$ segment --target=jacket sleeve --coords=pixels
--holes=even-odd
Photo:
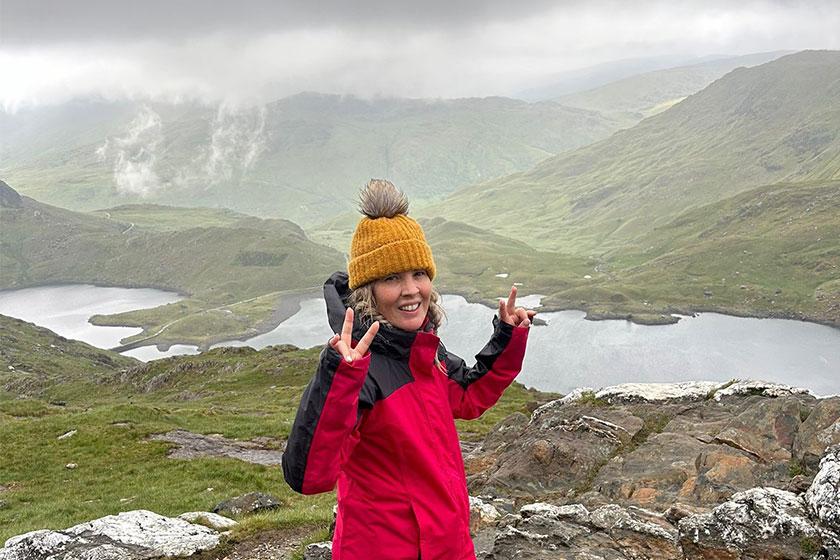
[[[476,364],[472,367],[467,367],[464,360],[444,349],[448,380],[448,394],[450,404],[454,418],[471,419],[479,417],[483,412],[495,404],[521,370],[529,329],[514,327],[493,317],[494,331],[489,342],[476,356]]]
[[[351,363],[345,362],[337,351],[328,346],[321,353],[317,372],[305,390],[282,457],[282,466],[285,480],[294,491],[304,494],[312,494],[330,491],[335,487],[339,471],[349,457],[360,438],[359,427],[363,414],[363,407],[359,407],[359,396],[366,378],[370,361],[370,354]]]

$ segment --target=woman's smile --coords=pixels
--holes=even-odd
[[[377,311],[393,326],[408,331],[415,331],[421,328],[425,320],[429,307],[432,287],[430,278],[425,270],[411,270],[389,275],[374,282],[373,291]]]

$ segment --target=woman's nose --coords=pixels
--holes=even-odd
[[[419,292],[419,287],[417,282],[412,275],[406,279],[402,283],[402,293],[406,295],[411,295],[415,294]]]

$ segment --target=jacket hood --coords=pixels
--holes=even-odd
[[[348,301],[351,291],[349,287],[349,278],[347,272],[340,271],[332,274],[324,285],[324,297],[326,304],[329,324],[334,333],[340,333],[342,329]],[[417,333],[404,330],[380,323],[379,331],[371,344],[371,349],[379,353],[398,358],[407,358]],[[358,341],[366,333],[373,321],[368,317],[361,318],[355,315],[352,335],[353,341]],[[423,331],[434,333],[434,327],[428,319],[424,324]]]

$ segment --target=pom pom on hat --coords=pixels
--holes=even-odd
[[[383,277],[408,270],[425,270],[432,280],[436,271],[431,249],[419,224],[408,216],[408,198],[387,180],[371,179],[360,193],[360,210],[364,215],[356,227],[351,243],[348,269],[350,290]]]

